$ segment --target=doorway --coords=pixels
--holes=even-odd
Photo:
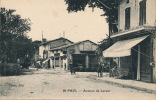
[[[131,71],[132,75],[132,79],[136,80],[137,78],[137,70],[138,56],[138,51],[137,53],[138,49],[136,45],[135,48],[134,46],[131,52],[133,53],[131,54],[132,60],[132,66]],[[135,52],[135,50],[136,50],[136,51]]]

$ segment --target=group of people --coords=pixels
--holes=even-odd
[[[103,77],[104,67],[105,67],[104,64],[100,63],[97,67],[98,77]],[[76,66],[72,65],[71,63],[70,65],[70,69],[71,75],[75,75],[76,73]]]

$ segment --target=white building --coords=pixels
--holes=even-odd
[[[115,62],[116,62],[118,66],[118,70],[120,71],[120,75],[122,76],[126,75],[131,77],[131,79],[144,81],[149,82],[156,82],[156,66],[151,64],[156,61],[156,11],[156,0],[119,0],[118,11],[118,32],[116,33],[110,33],[110,37],[114,42],[114,44],[106,50],[104,52],[104,56],[113,58]]]

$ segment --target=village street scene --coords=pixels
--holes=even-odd
[[[156,18],[156,0],[11,0],[0,0],[0,15],[1,21],[0,46],[0,100],[10,100],[47,99],[58,99],[73,100],[77,99],[112,100],[155,100],[156,96]]]

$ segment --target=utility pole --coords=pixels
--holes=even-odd
[[[43,30],[42,32],[42,43],[43,41]]]

